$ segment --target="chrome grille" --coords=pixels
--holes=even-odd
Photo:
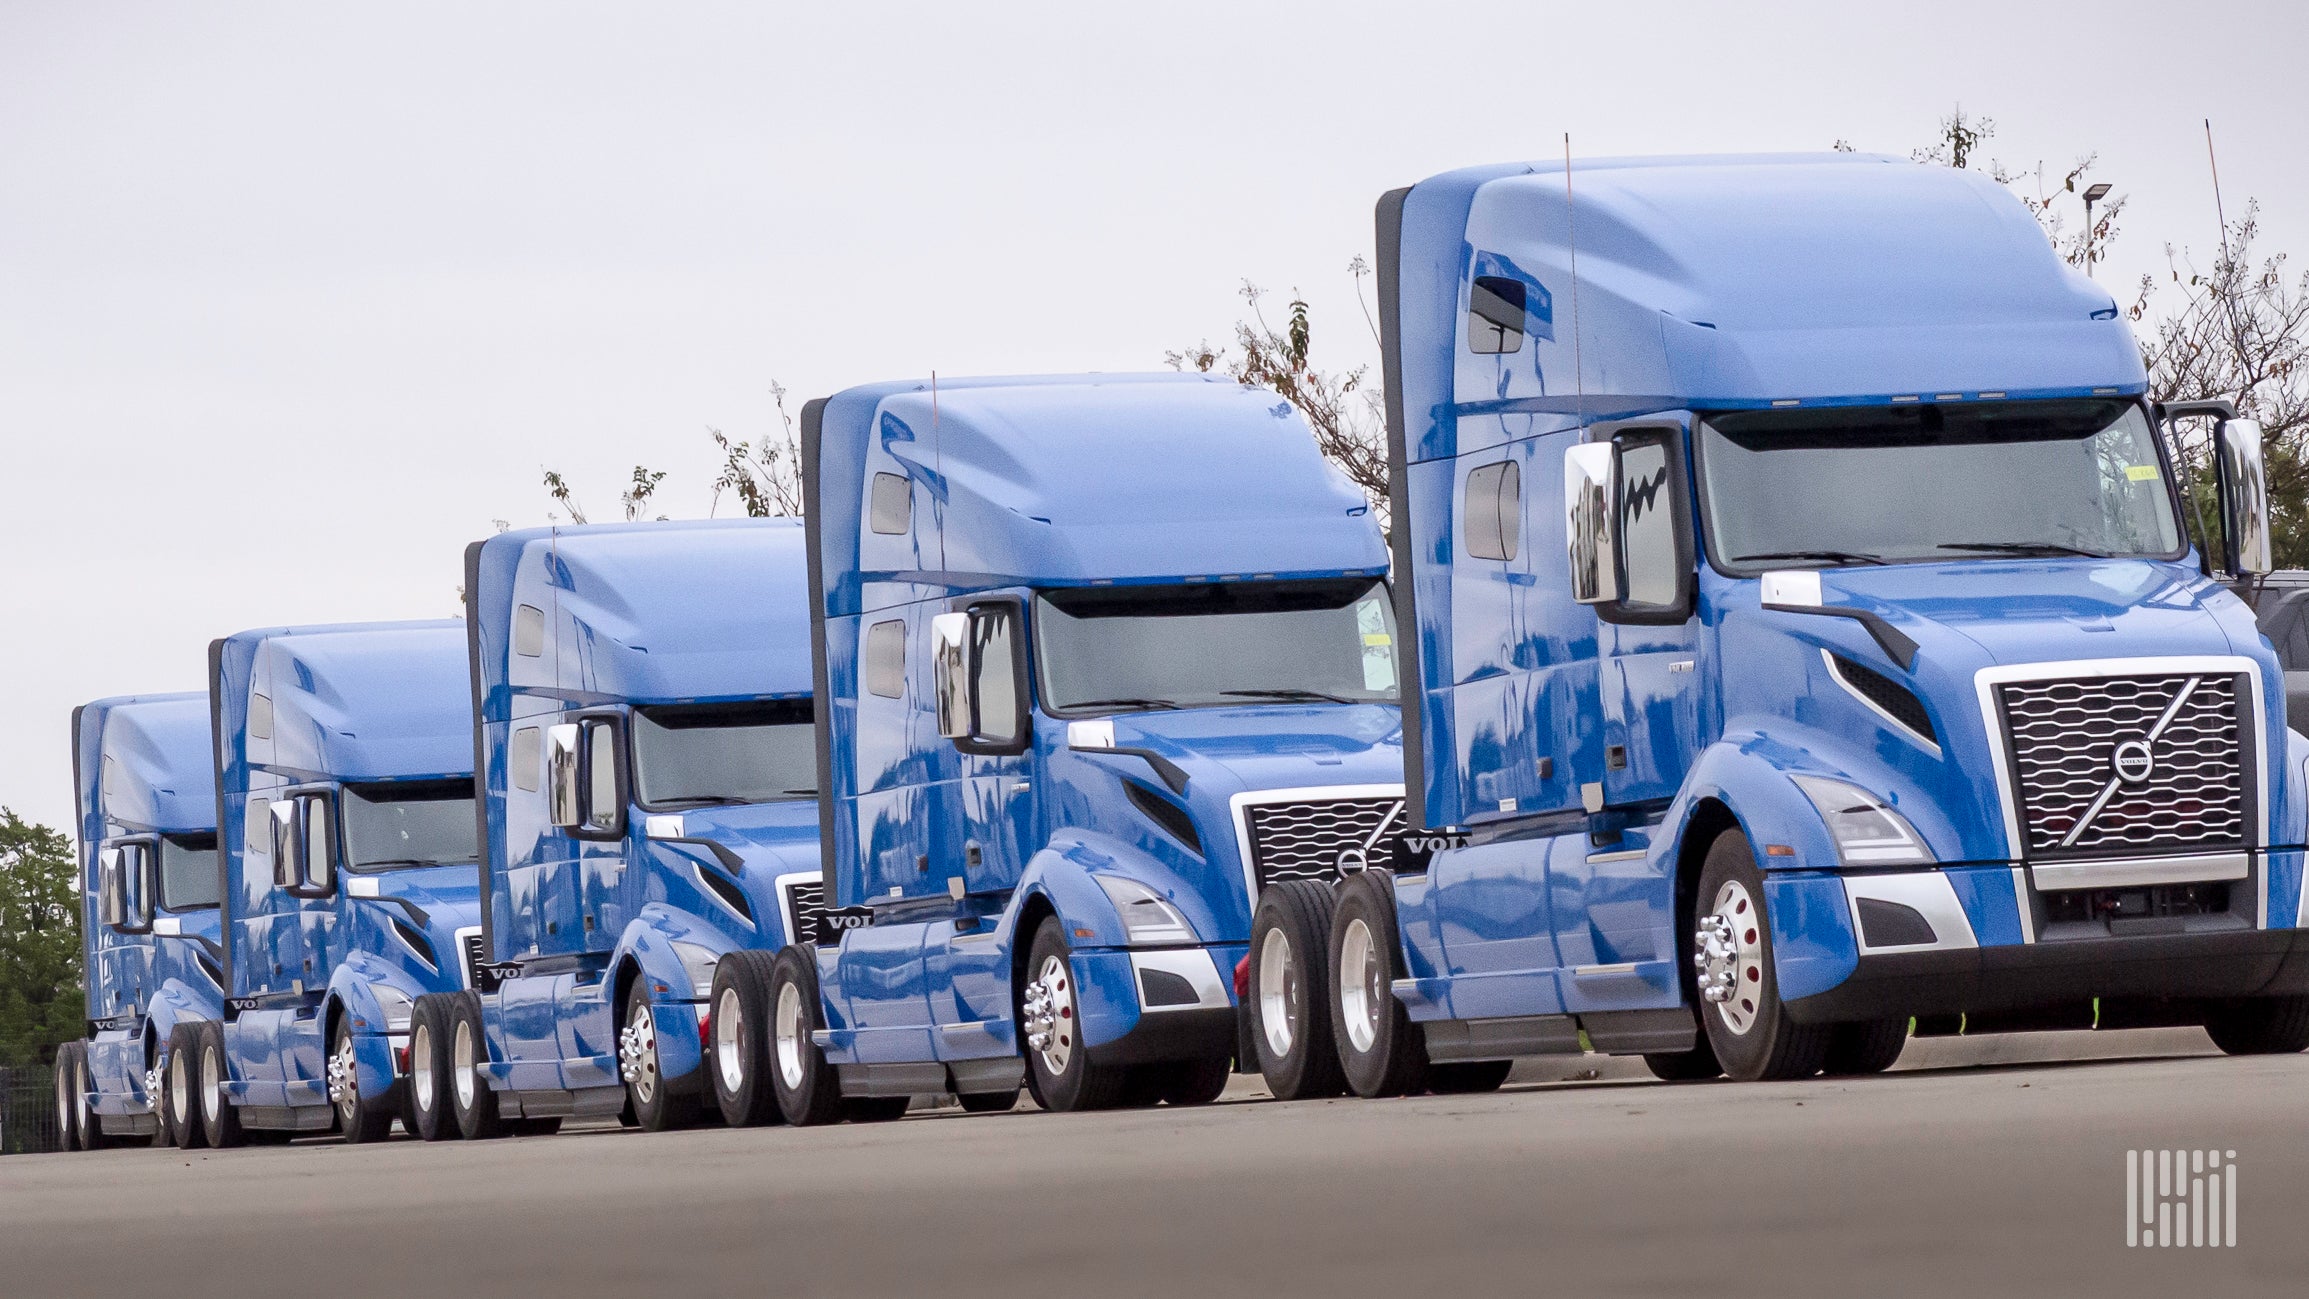
[[[1256,888],[1263,890],[1271,881],[1293,879],[1335,879],[1340,873],[1341,855],[1352,850],[1362,853],[1366,864],[1385,869],[1389,863],[1381,845],[1385,836],[1403,831],[1401,797],[1371,797],[1251,804],[1244,809]]]
[[[2113,677],[2008,683],[1999,688],[2025,851],[2031,859],[2153,850],[2214,851],[2245,846],[2249,823],[2246,727],[2240,717],[2241,678],[2233,673]]]
[[[483,933],[477,930],[464,933],[461,937],[460,944],[465,965],[466,985],[470,988],[480,989],[484,987],[479,968],[489,962]]]
[[[821,919],[825,911],[821,881],[813,879],[791,880],[785,886],[787,909],[792,919],[793,932],[789,941],[798,944],[816,944],[820,939],[822,931]]]

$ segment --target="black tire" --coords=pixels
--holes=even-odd
[[[887,1122],[903,1117],[911,1104],[911,1097],[905,1096],[849,1098],[842,1102],[842,1117],[850,1122],[863,1123]]]
[[[1224,1091],[1233,1073],[1231,1059],[1212,1058],[1201,1060],[1179,1061],[1156,1067],[1159,1071],[1159,1099],[1165,1104],[1181,1107],[1203,1106],[1215,1102]]]
[[[1727,1075],[1738,1081],[1783,1081],[1810,1077],[1820,1072],[1827,1056],[1832,1026],[1796,1024],[1778,995],[1770,925],[1764,902],[1763,882],[1747,838],[1737,830],[1726,830],[1711,845],[1704,860],[1696,897],[1693,933],[1687,940],[1684,960],[1698,970],[1702,927],[1721,922],[1713,932],[1724,957],[1715,965],[1731,983],[1724,1002],[1701,1001],[1698,1009],[1711,1049]]]
[[[1829,1077],[1846,1077],[1876,1074],[1889,1069],[1902,1054],[1908,1035],[1909,1019],[1903,1018],[1838,1024],[1831,1030],[1821,1072]]]
[[[195,1149],[207,1146],[206,1132],[199,1116],[198,1088],[196,1082],[200,1035],[198,1021],[177,1023],[169,1034],[163,1071],[163,1087],[159,1108],[163,1129],[171,1143],[182,1149]]]
[[[2281,996],[2243,999],[2219,1003],[2209,1008],[2204,1027],[2217,1047],[2228,1055],[2296,1053],[2309,1046],[2309,996]]]
[[[444,1001],[448,1024],[447,1100],[459,1135],[465,1140],[486,1140],[508,1135],[496,1096],[479,1069],[490,1057],[479,996],[471,991],[447,995]]]
[[[454,1017],[454,995],[426,994],[417,998],[412,1011],[407,1090],[407,1126],[413,1135],[427,1142],[446,1141],[460,1136],[452,1099],[450,1039]]]
[[[960,1106],[965,1113],[980,1114],[1008,1112],[1015,1108],[1020,1094],[1016,1088],[1005,1092],[960,1093],[957,1098]]]
[[[548,1117],[534,1117],[506,1120],[505,1125],[509,1135],[520,1137],[557,1135],[564,1121],[561,1116]]]
[[[1286,880],[1270,886],[1260,894],[1251,933],[1248,984],[1244,1004],[1256,1066],[1276,1100],[1298,1100],[1337,1096],[1347,1090],[1333,1031],[1330,979],[1330,932],[1337,894],[1329,883],[1310,880]]]
[[[773,954],[757,950],[731,951],[718,962],[709,1000],[712,1045],[705,1068],[716,1105],[724,1121],[731,1127],[753,1127],[773,1123],[782,1118],[775,1094],[769,1082],[769,985]]]
[[[1428,1076],[1428,1090],[1437,1095],[1476,1094],[1496,1091],[1503,1085],[1513,1068],[1513,1060],[1430,1064]]]
[[[1080,1037],[1076,1008],[1076,982],[1063,923],[1055,914],[1045,917],[1035,932],[1014,1002],[1021,1048],[1025,1051],[1035,1093],[1044,1108],[1058,1113],[1109,1109],[1122,1099],[1131,1072],[1127,1068],[1095,1062]],[[1034,1044],[1031,1034],[1042,1034],[1043,1044]],[[1031,1023],[1029,1005],[1035,1007]]]
[[[628,991],[619,1025],[621,1071],[627,1074],[626,1090],[639,1126],[647,1131],[658,1132],[692,1126],[699,1116],[699,1099],[695,1090],[695,1078],[676,1080],[663,1076],[658,1049],[655,1009],[649,999],[646,980],[637,977]]]
[[[224,1025],[211,1019],[198,1024],[196,1088],[200,1118],[207,1144],[214,1149],[236,1148],[247,1142],[247,1135],[239,1119],[238,1108],[224,1092],[225,1083],[230,1080],[229,1058],[225,1048]]]
[[[1643,1058],[1648,1070],[1659,1080],[1674,1082],[1713,1080],[1722,1076],[1723,1071],[1703,1030],[1695,1033],[1696,1046],[1691,1050],[1683,1052],[1645,1054]]]
[[[1353,1093],[1366,1098],[1415,1094],[1425,1090],[1430,1067],[1423,1034],[1392,991],[1392,982],[1400,973],[1401,959],[1391,877],[1367,870],[1348,877],[1339,888],[1326,947],[1331,978],[1328,992],[1338,1058],[1344,1080]]]
[[[790,946],[781,950],[772,961],[769,984],[771,1028],[766,1051],[769,1067],[767,1073],[778,1108],[787,1122],[796,1126],[816,1126],[840,1121],[844,1116],[838,1074],[811,1035],[824,1024],[815,957],[808,947]]]
[[[60,1045],[56,1054],[54,1068],[54,1086],[59,1149],[64,1152],[76,1152],[83,1149],[80,1136],[81,1114],[85,1107],[85,1097],[80,1089],[85,1049],[85,1042],[71,1041]]]
[[[395,1088],[389,1087],[386,1096],[374,1101],[363,1100],[358,1091],[358,1070],[354,1067],[355,1043],[349,1017],[341,1015],[331,1034],[328,1060],[331,1071],[348,1070],[341,1097],[331,1096],[339,1133],[348,1144],[367,1144],[381,1142],[389,1138],[397,1108]]]

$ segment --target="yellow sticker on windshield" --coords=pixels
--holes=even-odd
[[[2127,467],[2126,474],[2128,479],[2135,482],[2154,481],[2158,476],[2158,468],[2154,465],[2135,465]]]
[[[1362,639],[1365,646],[1387,646],[1392,644],[1392,637],[1385,633],[1366,633]]]

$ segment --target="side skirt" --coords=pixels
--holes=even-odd
[[[1427,1021],[1423,1024],[1429,1058],[1439,1063],[1509,1059],[1531,1056],[1579,1054],[1588,1049],[1607,1054],[1641,1054],[1692,1050],[1698,1026],[1684,1007],[1648,1010],[1480,1019]],[[1588,1044],[1580,1042],[1584,1030]]]

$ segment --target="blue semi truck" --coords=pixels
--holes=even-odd
[[[109,698],[73,710],[72,729],[87,1030],[83,1038],[62,1044],[55,1060],[59,1131],[65,1150],[93,1149],[134,1140],[171,1141],[190,1106],[184,1067],[170,1052],[198,1024],[221,1017],[222,977],[215,862],[215,800],[206,696],[190,693]]]
[[[955,1093],[967,1111],[1008,1110],[1025,1084],[1048,1110],[1213,1100],[1238,1052],[1233,981],[1263,882],[1332,872],[1342,856],[1397,849],[1401,760],[1385,550],[1366,501],[1320,458],[1303,420],[1275,394],[1197,375],[914,381],[855,388],[806,406],[802,429],[825,870],[835,898],[819,943],[788,947],[746,998],[773,1016],[766,1063],[783,1116],[797,1125],[901,1113],[909,1095]]]
[[[554,527],[502,533],[468,548],[465,565],[478,823],[485,859],[485,923],[474,940],[482,974],[474,988],[420,999],[415,1011],[413,1107],[421,1136],[482,1138],[571,1116],[618,1116],[652,1130],[689,1123],[709,1104],[736,1125],[767,1122],[776,1112],[750,1061],[765,1026],[758,1007],[721,988],[739,967],[765,969],[775,949],[814,938],[820,905],[813,717],[801,526],[787,519]]]
[[[1324,929],[1284,937],[1325,946],[1325,1022],[1345,1084],[1364,1096],[1413,1091],[1434,1067],[1582,1049],[1642,1054],[1661,1077],[1791,1078],[1882,1070],[1917,1031],[2202,1023],[2226,1052],[2295,1051],[2309,1041],[2309,946],[2300,939],[2307,741],[2287,729],[2282,672],[2250,609],[2219,580],[2266,572],[2271,550],[2257,427],[2216,407],[2160,408],[2147,399],[2139,349],[2111,297],[2059,261],[2022,205],[1979,174],[1880,158],[1834,155],[1513,165],[1447,173],[1383,198],[1377,222],[1400,618],[1409,629],[1404,695],[1410,806],[1448,844],[1421,869],[1350,876]],[[2218,508],[2194,509],[2160,421],[2211,417]]]
[[[349,1142],[383,1140],[403,1114],[411,1013],[417,998],[471,981],[470,942],[480,929],[472,799],[470,699],[462,624],[448,620],[261,629],[214,641],[210,659],[226,985],[229,992],[222,1021],[202,1024],[192,1053],[202,1141],[215,1147],[336,1130]]]

